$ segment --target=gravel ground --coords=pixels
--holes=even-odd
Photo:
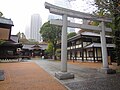
[[[0,69],[3,70],[4,70],[5,75],[5,79],[4,81],[0,81],[0,90],[67,90],[67,88],[56,80],[54,77],[49,74],[44,70],[36,64],[33,62],[18,62],[14,63],[0,63]]]
[[[71,90],[120,90],[120,73],[119,75],[115,75],[110,77],[103,78],[99,78],[93,79],[92,78],[89,80],[75,82],[71,82],[64,85],[68,86]]]

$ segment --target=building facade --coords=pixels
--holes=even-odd
[[[30,31],[29,34],[30,32],[29,36],[30,34],[30,39],[34,39],[36,41],[41,42],[42,40],[42,38],[39,32],[40,30],[41,25],[42,27],[42,20],[39,14],[33,14],[31,17]]]
[[[44,52],[47,48],[47,43],[41,43],[39,44],[23,44],[22,50],[21,54],[22,52],[22,58],[28,58],[28,59],[37,57],[42,58],[43,55],[45,58],[45,53]]]
[[[11,19],[7,19],[2,17],[0,17],[0,59],[13,59],[18,58],[18,51],[17,53],[18,48],[22,48],[22,44],[19,44],[18,41],[18,36],[16,35],[11,35],[11,28],[13,25],[13,23]],[[2,40],[2,44],[1,42]]]
[[[102,62],[102,56],[101,45],[100,34],[96,33],[88,32],[83,32],[69,39],[68,40],[68,45],[67,49],[68,53],[67,52],[68,58],[68,60],[72,60],[87,61],[100,62],[98,61]],[[112,36],[110,36],[106,35],[107,51],[109,59],[111,59],[111,61],[114,61],[114,49],[115,45],[112,43],[113,39]]]

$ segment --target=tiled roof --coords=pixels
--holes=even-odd
[[[78,39],[80,39],[82,35],[83,36],[87,36],[90,37],[88,36],[93,37],[100,37],[100,34],[91,32],[85,32],[87,31],[83,32],[79,34],[77,34],[77,35],[72,37],[68,39],[68,41],[72,41]],[[106,35],[106,37],[111,38],[112,38],[112,36]]]
[[[11,19],[3,18],[5,17],[0,17],[0,23],[5,24],[7,24],[13,26],[13,21]]]
[[[93,43],[85,47],[86,48],[97,47],[101,47],[101,43]],[[115,47],[115,44],[107,44],[107,47]]]
[[[91,32],[82,32],[81,35],[88,36],[100,36],[100,34]],[[106,37],[110,37],[112,36],[106,35]]]
[[[16,35],[11,35],[10,38],[11,40],[17,43],[18,43],[18,36]]]
[[[30,44],[24,44],[23,47],[23,49],[30,49],[28,50],[34,49],[32,48],[36,45],[32,44],[28,45]],[[46,45],[44,44],[39,44],[38,47],[39,45],[40,49],[44,50],[47,49],[47,43]]]

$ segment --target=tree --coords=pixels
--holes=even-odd
[[[60,60],[61,58],[61,49],[57,49],[56,52],[57,60]]]
[[[4,16],[3,15],[2,11],[1,13],[0,11],[0,17]]]
[[[39,42],[38,42],[33,39],[28,39],[30,40],[26,39],[26,38],[25,34],[22,32],[23,33],[19,32],[16,34],[18,37],[18,39],[19,43],[24,44],[39,44]]]
[[[61,37],[61,33],[62,27],[60,26],[50,24],[50,21],[49,21],[45,23],[44,23],[42,27],[41,28],[40,32],[42,36],[43,40],[43,41],[47,42],[52,43],[53,47],[53,59],[56,59],[55,53],[56,51],[56,46],[59,41],[60,43]]]
[[[67,37],[68,38],[70,38],[78,34],[75,33],[77,32],[72,32],[68,34]]]
[[[45,53],[46,53],[48,57],[49,55],[51,59],[52,58],[53,52],[53,44],[52,43],[48,43],[48,47],[45,51]]]
[[[111,14],[112,20],[113,18],[113,22],[114,36],[114,42],[116,46],[115,50],[116,52],[117,64],[120,65],[120,34],[119,36],[120,30],[120,0],[95,0],[95,3],[98,8],[99,9],[103,9],[107,12],[110,12]]]
[[[21,33],[19,31],[16,35],[18,36],[18,39],[21,39]]]
[[[0,45],[1,45],[7,41],[4,40],[0,40]]]
[[[111,12],[106,12],[106,10],[102,8],[99,8],[99,9],[93,12],[93,15],[100,17],[104,17],[111,18],[112,14],[111,16]],[[97,26],[101,23],[98,21],[90,21],[90,23],[88,24],[95,26]],[[113,23],[112,23],[108,22],[110,23],[105,23],[105,26],[113,29],[114,31],[114,28]],[[98,31],[94,31],[92,32],[98,33]],[[111,35],[113,33],[105,33]]]

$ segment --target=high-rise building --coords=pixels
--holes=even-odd
[[[39,14],[33,14],[31,17],[30,29],[30,33],[29,36],[30,34],[30,39],[33,39],[39,42],[43,41],[42,40],[42,38],[39,32],[40,32],[40,28],[42,25],[42,20]]]
[[[27,39],[30,39],[30,22],[28,23],[27,24],[25,28],[25,35]]]

